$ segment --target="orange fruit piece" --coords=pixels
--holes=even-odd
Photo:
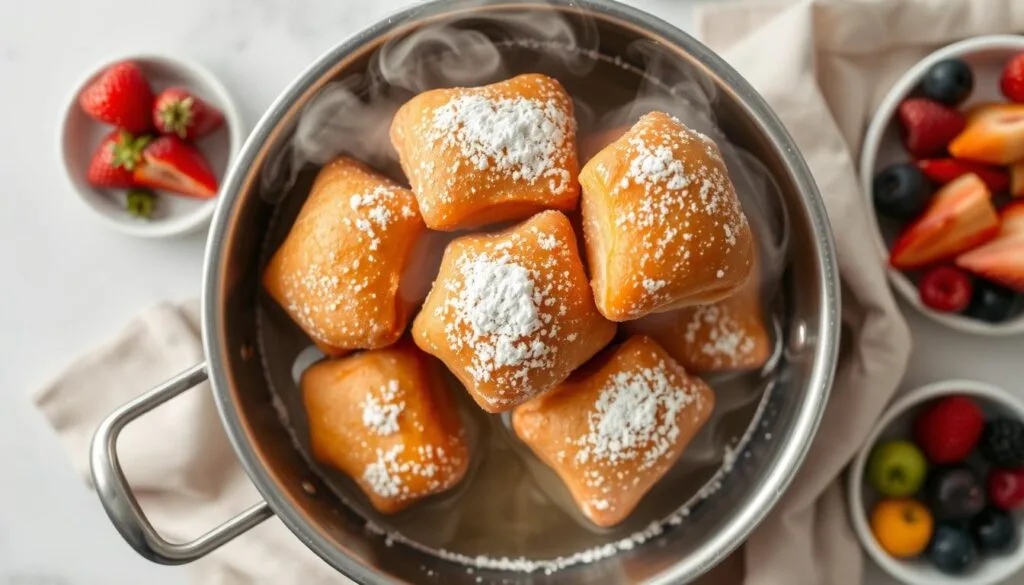
[[[880,501],[874,508],[871,517],[872,532],[879,545],[889,554],[897,558],[906,558],[915,556],[923,552],[927,546],[933,533],[934,523],[931,513],[924,505],[914,499],[889,499]]]
[[[1009,165],[1024,158],[1024,104],[996,104],[976,109],[969,114],[967,127],[949,144],[948,150],[955,158],[999,165]]]

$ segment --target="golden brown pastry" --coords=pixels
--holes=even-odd
[[[448,244],[437,279],[412,327],[414,340],[423,350],[440,358],[486,412],[504,412],[556,385],[608,343],[614,335],[616,326],[603,318],[595,308],[570,222],[561,212],[547,211],[500,233],[463,236]]]
[[[415,193],[426,225],[432,229],[450,231],[524,218],[544,209],[570,210],[576,206],[579,194],[575,120],[571,98],[556,80],[540,74],[526,74],[498,83],[476,88],[437,89],[420,94],[401,107],[395,116],[391,128],[391,140],[399,155],[402,167]]]
[[[392,344],[400,338],[407,324],[410,307],[398,297],[399,282],[413,246],[425,229],[412,193],[353,159],[339,157],[322,168],[287,237],[271,259],[263,275],[264,288],[326,354],[339,356],[353,349],[378,348]]]
[[[732,294],[748,280],[754,252],[752,235],[718,148],[708,137],[687,128],[674,118],[658,111],[644,115],[632,128],[589,161],[579,175],[583,187],[582,208],[589,265],[597,307],[610,321],[629,321],[651,313],[714,302]]]
[[[355,481],[378,511],[387,514],[395,513],[425,497],[445,491],[458,483],[466,472],[470,454],[457,410],[445,387],[438,363],[406,341],[388,348],[363,352],[345,358],[323,361],[313,365],[303,373],[300,384],[309,423],[311,448],[316,459],[339,470]]]
[[[689,372],[698,374],[759,369],[767,362],[772,350],[771,339],[765,323],[760,292],[759,272],[756,261],[754,269],[746,284],[734,295],[712,304],[698,305],[664,313],[656,313],[625,324],[626,329],[633,333],[648,335],[664,347],[668,353]]]
[[[703,381],[690,375],[653,341],[645,336],[633,336],[597,363],[589,365],[551,392],[515,408],[511,419],[515,433],[536,455],[556,472],[568,488],[582,513],[599,527],[613,526],[626,518],[649,490],[672,466],[712,413],[716,401],[713,392]]]

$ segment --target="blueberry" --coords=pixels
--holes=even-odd
[[[931,187],[928,180],[916,165],[905,163],[888,166],[875,176],[872,187],[875,206],[877,211],[882,214],[899,220],[909,220],[921,214],[924,210],[931,195]]]
[[[944,522],[937,525],[927,550],[927,557],[935,567],[945,573],[953,575],[963,574],[975,560],[976,553],[970,536],[966,530],[956,524]]]
[[[991,554],[1005,554],[1016,548],[1017,538],[1017,527],[1014,518],[1006,511],[992,507],[988,507],[971,520],[970,528],[976,544],[981,552]]]
[[[1017,302],[1017,295],[1014,291],[991,282],[979,279],[975,283],[974,290],[971,301],[964,314],[973,318],[991,323],[1000,323],[1009,319],[1014,315]]]
[[[964,61],[956,59],[948,59],[939,62],[932,66],[925,74],[921,82],[921,91],[927,97],[950,106],[956,106],[963,102],[971,93],[974,82],[972,70]]]

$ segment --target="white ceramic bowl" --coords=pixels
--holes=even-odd
[[[969,333],[983,335],[1006,335],[1024,332],[1024,314],[1002,324],[992,324],[956,314],[940,313],[925,306],[920,300],[917,288],[908,276],[888,265],[889,243],[894,241],[899,231],[898,224],[880,217],[874,211],[872,192],[872,180],[877,171],[890,164],[909,161],[910,157],[903,147],[895,114],[899,105],[918,85],[922,77],[931,66],[944,59],[961,58],[971,65],[975,77],[974,92],[960,109],[976,103],[987,101],[1005,101],[999,91],[998,78],[1011,56],[1024,51],[1024,36],[1010,35],[995,35],[971,38],[945,47],[927,56],[906,72],[894,85],[881,103],[868,128],[862,148],[859,168],[860,182],[876,225],[874,236],[879,251],[886,265],[891,283],[895,289],[906,301],[931,318],[952,328]]]
[[[925,403],[944,396],[957,395],[969,396],[977,401],[987,416],[1007,416],[1024,420],[1024,403],[1004,389],[981,382],[966,380],[949,380],[931,384],[910,392],[892,404],[872,430],[866,442],[851,465],[848,475],[847,493],[850,515],[855,531],[863,547],[875,562],[895,578],[912,585],[993,585],[1004,581],[1024,568],[1024,524],[1017,513],[1019,541],[1016,551],[1004,556],[983,557],[970,572],[961,576],[949,576],[940,572],[923,559],[901,560],[888,555],[877,543],[870,528],[869,513],[879,497],[865,481],[865,469],[872,449],[878,442],[897,438],[906,439],[911,436],[912,421]]]
[[[111,64],[129,59],[137,63],[149,81],[155,94],[171,86],[184,86],[222,111],[225,117],[225,126],[195,143],[207,159],[219,181],[223,180],[228,164],[238,151],[244,138],[242,123],[238,109],[223,85],[205,68],[186,59],[161,55],[144,54],[118,56],[99,65],[76,85],[67,100],[59,137],[60,158],[73,191],[106,225],[133,236],[155,238],[183,235],[206,227],[214,211],[217,199],[202,200],[158,192],[159,202],[153,218],[146,220],[134,217],[126,211],[123,192],[92,187],[85,178],[88,164],[102,138],[113,129],[88,117],[78,104],[78,96],[85,87]]]

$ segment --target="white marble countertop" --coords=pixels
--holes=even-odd
[[[186,569],[154,566],[133,553],[112,528],[95,498],[74,475],[57,441],[26,396],[82,351],[112,335],[134,315],[157,300],[190,298],[199,294],[204,235],[173,241],[142,241],[108,231],[70,193],[58,163],[56,143],[58,121],[72,84],[98,61],[117,53],[159,51],[189,56],[207,65],[235,96],[249,127],[293,77],[318,55],[354,31],[407,2],[395,0],[178,0],[172,5],[104,0],[44,0],[0,3],[0,74],[5,112],[0,118],[0,187],[0,226],[6,238],[0,249],[0,265],[6,266],[0,310],[0,355],[4,355],[0,385],[0,584],[44,585],[186,584]],[[1024,338],[982,340],[963,337],[913,316],[917,349],[905,383],[909,387],[945,377],[973,377],[1024,392],[1019,364]],[[687,29],[690,3],[667,0],[635,0],[631,2]],[[868,583],[889,583],[874,569],[869,569]]]

